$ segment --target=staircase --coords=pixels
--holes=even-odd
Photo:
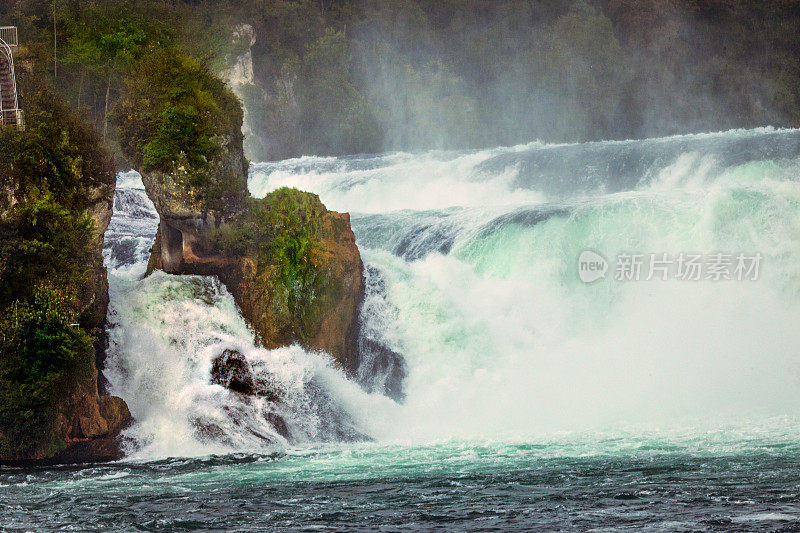
[[[2,110],[2,119],[3,125],[10,126],[16,126],[16,114],[10,111],[17,109],[16,100],[16,91],[14,85],[13,76],[10,62],[0,53],[0,110]]]
[[[15,27],[0,27],[0,121],[3,126],[15,127],[21,129],[23,128],[22,111],[19,109],[12,51],[17,47],[17,33]]]

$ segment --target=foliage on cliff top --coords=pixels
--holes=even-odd
[[[99,200],[97,191],[104,189],[106,195],[115,182],[113,161],[90,123],[73,113],[53,92],[45,80],[21,70],[18,75],[21,101],[26,111],[26,129],[0,128],[0,173],[3,193],[0,198],[0,310],[15,300],[28,301],[33,289],[41,279],[77,292],[85,279],[85,271],[101,259],[92,251],[93,225],[85,210]]]
[[[116,182],[113,160],[92,125],[84,118],[72,112],[44,79],[20,69],[17,73],[20,101],[25,110],[26,128],[23,132],[13,128],[0,128],[0,176],[13,190],[18,201],[31,195],[50,194],[55,201],[69,208],[80,210],[90,205],[87,189],[112,185]],[[7,207],[0,203],[0,211]]]
[[[312,256],[321,218],[326,209],[317,195],[290,188],[284,187],[271,192],[262,199],[248,198],[247,208],[239,219],[223,225],[212,233],[212,241],[227,255],[257,255],[264,264],[269,263],[279,265],[280,275],[286,279],[300,277],[306,272],[312,263]]]
[[[190,185],[203,187],[207,166],[221,151],[221,137],[226,136],[241,139],[242,109],[234,94],[201,63],[173,49],[166,49],[147,54],[135,66],[126,80],[121,99],[115,111],[114,119],[120,130],[120,143],[125,154],[132,162],[144,171],[172,172],[182,165],[190,165],[186,172],[196,181]]]
[[[27,301],[38,281],[43,280],[77,291],[83,282],[86,270],[100,259],[92,250],[93,225],[85,210],[98,200],[96,190],[113,188],[115,177],[113,162],[92,126],[81,117],[74,114],[52,91],[46,82],[34,75],[20,71],[20,98],[26,110],[26,129],[0,128],[0,172],[3,193],[0,199],[0,310],[15,300]]]
[[[250,198],[247,218],[249,224],[257,228],[260,233],[269,237],[258,241],[258,252],[262,259],[269,259],[279,267],[280,275],[287,281],[307,282],[313,263],[314,249],[321,219],[325,209],[318,195],[284,187],[272,192],[261,199]]]
[[[212,234],[212,240],[225,255],[251,255],[258,259],[258,276],[267,276],[269,289],[273,302],[273,312],[289,324],[302,339],[307,340],[313,335],[312,326],[316,325],[322,308],[323,286],[326,281],[324,273],[320,271],[320,230],[325,208],[317,195],[285,187],[272,192],[261,199],[249,198],[246,210],[239,221],[223,225]]]

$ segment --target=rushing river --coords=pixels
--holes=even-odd
[[[135,172],[120,174],[105,250],[111,292],[109,357],[105,371],[112,392],[125,398],[137,423],[125,432],[127,459],[106,466],[0,470],[0,527],[16,530],[51,528],[176,531],[231,528],[236,530],[454,527],[459,529],[608,528],[780,530],[800,525],[800,131],[760,129],[637,141],[555,145],[539,144],[466,152],[399,153],[341,158],[310,157],[251,165],[249,189],[257,197],[285,185],[315,192],[330,209],[349,212],[364,262],[367,287],[362,314],[362,364],[355,379],[346,379],[326,355],[292,347],[269,351],[258,347],[226,289],[214,278],[157,274],[141,279],[159,219]],[[281,403],[243,397],[209,382],[211,361],[227,347],[238,350],[281,391]]]

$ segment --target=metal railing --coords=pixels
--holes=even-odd
[[[2,87],[0,87],[0,123],[3,125],[13,125],[20,129],[24,129],[24,119],[22,110],[19,107],[15,74],[13,59],[12,45],[15,49],[18,45],[17,27],[0,27],[0,53],[6,60],[9,66],[10,78],[10,84],[13,97],[13,107],[7,108],[3,105]],[[12,44],[7,41],[6,36],[10,40]]]
[[[22,109],[5,109],[0,112],[0,120],[5,127],[5,125],[14,126],[20,130],[25,130],[24,113]]]
[[[0,40],[4,41],[9,47],[14,48],[18,46],[18,36],[17,27],[13,26],[0,26]]]

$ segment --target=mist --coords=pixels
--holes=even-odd
[[[322,3],[283,2],[293,35],[275,35],[274,18],[259,12],[243,15],[256,28],[252,52],[255,89],[243,98],[258,145],[249,155],[257,161],[304,155],[337,155],[405,150],[482,148],[534,141],[563,142],[642,138],[745,127],[797,125],[798,116],[798,78],[787,75],[798,66],[789,60],[800,42],[789,21],[800,19],[797,7],[780,4],[758,6],[743,2],[633,2],[626,0],[558,2],[505,1],[491,2],[476,0],[436,2],[396,0]]]

